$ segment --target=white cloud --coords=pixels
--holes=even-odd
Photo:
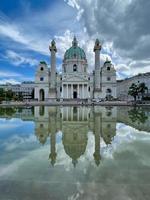
[[[6,70],[8,71],[1,70],[0,72],[0,76],[1,78],[6,77],[20,77],[21,75],[21,74],[14,72],[10,71]]]
[[[102,40],[104,53],[110,55],[114,64],[119,71],[117,72],[117,76],[119,79],[134,75],[140,73],[149,72],[149,66],[150,68],[149,59],[149,49],[150,45],[149,41],[150,35],[149,35],[148,17],[149,10],[150,4],[145,0],[141,5],[139,1],[127,0],[123,1],[119,0],[115,1],[111,0],[104,2],[100,0],[99,1],[85,0],[86,1],[78,0],[65,0],[66,3],[77,11],[77,17],[80,13],[80,22],[84,25],[88,35],[90,39],[96,37],[100,38]],[[144,5],[145,9],[143,9],[142,5]],[[123,65],[127,68],[121,67]],[[140,62],[140,67],[138,66]]]
[[[28,58],[25,57],[11,50],[7,50],[6,53],[5,58],[9,60],[8,61],[17,66],[24,65],[22,64],[27,64],[31,66],[34,66],[38,64],[38,61],[36,59]]]
[[[17,79],[1,79],[0,82],[0,84],[4,84],[8,83],[15,84],[20,84],[22,82],[15,80]]]

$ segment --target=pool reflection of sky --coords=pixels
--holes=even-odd
[[[99,199],[104,196],[106,197],[102,199],[131,199],[135,199],[144,193],[146,195],[150,193],[145,189],[150,185],[149,169],[150,171],[150,160],[149,156],[150,152],[150,133],[130,126],[122,122],[116,123],[116,132],[111,144],[106,144],[104,139],[100,137],[100,149],[99,149],[101,157],[100,165],[96,167],[93,157],[93,153],[95,149],[95,137],[91,130],[87,132],[87,144],[84,154],[79,157],[76,167],[73,167],[71,158],[66,153],[64,147],[63,134],[62,130],[58,130],[56,134],[56,152],[57,154],[55,166],[51,166],[50,158],[49,158],[51,149],[49,136],[44,146],[40,143],[35,133],[36,126],[34,122],[15,118],[9,119],[0,118],[0,195],[1,199],[10,199],[10,195],[13,200],[26,193],[23,191],[27,189],[31,192],[28,192],[29,199],[35,199],[38,189],[40,186],[41,190],[40,197],[36,199],[48,199],[53,196],[53,199],[67,199],[71,200],[78,199]],[[9,188],[12,187],[14,191],[9,193],[6,192],[6,186],[9,192]],[[113,196],[117,192],[119,197],[115,198]],[[17,188],[18,181],[20,184],[18,192]],[[59,189],[54,188],[56,185]],[[32,184],[32,192],[30,189]],[[26,199],[24,195],[22,199]],[[139,186],[141,191],[139,193]],[[106,194],[108,190],[109,195]]]

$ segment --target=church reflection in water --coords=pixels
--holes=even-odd
[[[76,166],[80,157],[85,153],[87,145],[88,139],[88,133],[91,132],[93,133],[95,142],[95,149],[93,153],[93,159],[98,166],[100,163],[101,158],[100,151],[100,142],[102,138],[106,145],[111,144],[112,141],[116,133],[117,108],[115,107],[55,107],[46,107],[42,106],[40,107],[35,107],[34,110],[35,129],[35,133],[37,137],[41,144],[45,144],[48,139],[50,139],[50,151],[49,158],[53,167],[57,161],[56,142],[56,136],[59,131],[63,132],[62,133],[62,143],[64,147],[65,152],[72,160],[72,165]]]

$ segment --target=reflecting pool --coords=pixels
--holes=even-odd
[[[92,107],[43,107],[5,108],[0,108],[0,199],[3,200],[102,200],[150,200],[150,108],[114,107],[102,107],[98,106]]]

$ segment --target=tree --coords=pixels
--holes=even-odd
[[[12,90],[7,90],[9,91],[5,91],[6,95],[6,99],[8,100],[12,100],[14,94],[13,94]]]
[[[19,92],[18,99],[18,101],[23,101],[23,96],[22,92]]]
[[[5,96],[4,89],[2,88],[0,88],[0,102],[4,100]]]
[[[143,124],[147,121],[148,117],[146,114],[146,112],[141,108],[136,108],[136,107],[128,111],[128,113],[129,117],[132,122],[133,123],[137,122],[138,123],[142,123]]]
[[[135,102],[138,95],[139,89],[138,85],[137,85],[134,83],[132,83],[132,84],[129,88],[128,94],[131,96],[133,96],[134,100]]]
[[[144,82],[140,83],[138,87],[139,87],[139,91],[138,91],[141,95],[142,97],[142,101],[144,96],[144,95],[147,90],[148,92],[148,87],[146,86]]]

